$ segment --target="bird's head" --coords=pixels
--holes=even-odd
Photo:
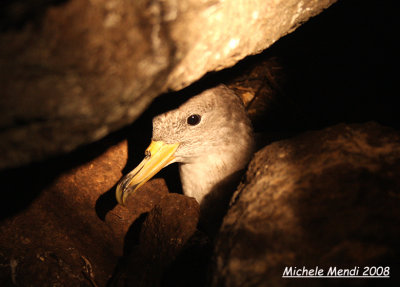
[[[231,90],[221,85],[195,96],[176,109],[167,112],[158,116],[153,119],[153,131],[152,142],[146,150],[144,159],[136,168],[125,176],[118,185],[116,195],[118,202],[123,204],[128,196],[135,191],[164,167],[172,163],[177,162],[189,164],[200,161],[206,155],[213,154],[222,156],[229,147],[240,145],[244,149],[247,141],[252,141],[251,125],[241,101]]]

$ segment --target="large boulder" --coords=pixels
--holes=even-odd
[[[400,133],[371,122],[366,124],[357,124],[349,125],[341,124],[318,131],[308,132],[294,138],[273,143],[260,150],[251,162],[245,181],[239,188],[232,200],[232,205],[222,225],[216,247],[216,269],[213,279],[213,286],[345,286],[355,286],[376,284],[369,279],[341,281],[333,279],[325,280],[286,279],[282,278],[285,267],[310,268],[323,268],[326,276],[329,267],[352,268],[359,266],[360,274],[365,266],[390,268],[391,279],[371,279],[381,281],[384,286],[399,286],[399,278],[394,273],[399,267],[400,248],[397,243],[400,233],[399,227],[400,221]]]
[[[192,243],[195,248],[187,248],[186,243],[195,231],[199,213],[199,205],[194,199],[175,193],[169,193],[165,179],[155,178],[150,181],[128,199],[126,206],[117,205],[115,197],[115,186],[128,157],[127,140],[107,148],[109,142],[102,140],[90,148],[67,155],[62,161],[63,168],[56,162],[39,163],[34,166],[0,173],[0,179],[4,193],[0,207],[0,286],[31,286],[33,281],[35,286],[155,286],[165,277],[170,283],[180,279],[182,266],[197,277],[183,276],[185,282],[204,281],[203,271],[198,274],[198,266],[191,266],[181,259],[181,253],[189,253],[188,263],[192,262],[192,250],[197,248],[196,242]],[[203,260],[200,265],[203,270],[204,256],[196,256]],[[99,154],[99,149],[104,151]]]
[[[258,53],[314,15],[331,5],[335,0],[314,1],[308,0],[208,1],[129,1],[83,0],[53,1],[44,0],[40,1],[6,1],[2,6],[0,26],[0,110],[0,169],[14,167],[72,150],[80,145],[92,142],[135,120],[156,96],[171,89],[176,90],[188,85],[209,72],[231,66],[248,55]]]
[[[172,193],[163,197],[157,205],[147,214],[143,215],[139,223],[133,224],[125,239],[125,251],[124,257],[120,260],[113,277],[110,281],[110,286],[161,286],[164,277],[166,277],[168,269],[181,253],[185,246],[196,230],[197,221],[199,214],[199,206],[196,200],[176,193]],[[176,276],[174,279],[175,283],[171,282],[171,286],[176,286]],[[185,277],[184,273],[179,277]]]

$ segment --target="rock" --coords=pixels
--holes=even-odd
[[[72,150],[82,144],[92,142],[129,123],[138,116],[156,95],[160,93],[166,73],[171,62],[171,42],[165,38],[165,26],[160,24],[160,11],[155,7],[144,7],[144,1],[91,1],[69,0],[59,5],[43,6],[42,17],[33,23],[29,21],[19,30],[9,26],[0,36],[1,42],[8,44],[0,47],[0,84],[2,95],[0,102],[1,111],[0,120],[1,129],[0,138],[1,161],[0,168],[16,166]]]
[[[285,267],[313,268],[317,266],[327,271],[329,267],[348,268],[370,266],[388,266],[391,271],[391,280],[380,279],[385,286],[397,286],[400,281],[394,271],[400,267],[398,261],[400,250],[397,243],[400,232],[398,227],[400,223],[400,143],[400,134],[396,131],[371,122],[365,124],[337,125],[318,131],[307,132],[291,139],[279,141],[268,145],[257,153],[251,163],[244,183],[240,185],[232,200],[230,209],[222,225],[215,250],[216,266],[212,286],[335,286],[367,284],[376,284],[367,279],[357,280],[323,280],[281,279]]]
[[[135,120],[156,96],[171,89],[176,90],[186,86],[198,79],[208,72],[231,66],[247,55],[258,53],[314,15],[331,5],[335,0],[314,1],[308,0],[232,1],[173,1],[121,1],[89,0],[43,1],[7,1],[2,6],[0,26],[0,41],[5,44],[0,46],[0,110],[0,169],[15,167],[70,151],[81,145],[95,141]]]
[[[106,286],[119,259],[123,254],[125,236],[130,227],[142,214],[150,211],[169,191],[163,179],[157,178],[150,181],[135,194],[130,197],[126,207],[118,205],[115,198],[115,186],[122,175],[121,171],[126,163],[128,157],[126,140],[114,145],[112,140],[108,139],[88,148],[53,161],[34,165],[28,168],[12,170],[0,174],[2,185],[2,199],[0,209],[0,286],[31,286],[32,282],[37,286],[93,286],[91,280],[99,286]],[[17,264],[12,273],[10,267],[10,263]],[[86,269],[92,269],[92,276],[88,273]],[[15,281],[13,285],[8,284],[9,281]]]
[[[125,240],[125,257],[120,261],[121,265],[117,270],[111,283],[111,286],[160,286],[165,271],[173,262],[180,253],[187,242],[195,233],[199,214],[199,206],[196,200],[179,194],[170,194],[162,198],[162,199],[148,214],[141,222],[132,225],[130,232]]]
[[[151,265],[147,273],[132,273],[132,269],[127,269],[126,277],[118,278],[116,283],[145,278],[153,282],[160,282],[164,276],[169,283],[181,278],[182,269],[205,281],[205,267],[211,254],[210,247],[200,235],[200,240],[185,244],[196,230],[199,208],[196,200],[177,194],[169,194],[165,179],[154,178],[141,187],[136,193],[130,196],[125,206],[117,205],[115,197],[115,187],[122,175],[121,171],[126,164],[129,153],[133,162],[127,164],[129,170],[135,159],[132,153],[141,159],[143,150],[135,147],[140,146],[133,131],[128,132],[134,136],[127,141],[115,143],[118,138],[108,138],[89,147],[56,160],[0,173],[3,193],[0,209],[0,286],[30,286],[31,282],[35,282],[35,286],[94,286],[106,286],[115,270],[120,271],[118,263],[130,259],[129,267],[140,270]],[[197,261],[192,262],[193,256],[201,262],[199,275]],[[140,262],[135,262],[135,257],[140,252]],[[176,180],[180,177],[176,174],[170,176]],[[143,226],[138,224],[145,219]],[[188,281],[194,278],[183,278]]]
[[[179,60],[180,64],[174,67],[168,78],[168,85],[174,89],[179,89],[200,78],[205,72],[219,70],[231,66],[248,55],[257,54],[271,45],[281,37],[295,30],[299,25],[337,1],[328,0],[318,1],[299,1],[295,0],[261,1],[204,1],[200,4],[195,0],[183,2],[167,1],[168,12],[172,20],[170,34],[171,38],[176,45]]]

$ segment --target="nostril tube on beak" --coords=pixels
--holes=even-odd
[[[145,157],[147,158],[151,157],[151,151],[150,150],[146,150],[145,153]]]

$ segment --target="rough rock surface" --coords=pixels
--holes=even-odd
[[[329,267],[348,268],[370,266],[390,266],[391,278],[380,283],[386,286],[398,286],[400,281],[398,274],[400,250],[398,245],[400,217],[400,134],[391,129],[371,123],[349,125],[341,124],[318,131],[308,132],[291,139],[279,141],[267,146],[256,154],[249,167],[245,184],[241,184],[232,201],[232,206],[224,220],[216,248],[216,269],[213,279],[213,286],[345,286],[375,286],[377,279],[324,280],[310,279],[281,279],[285,266],[314,268],[318,266],[327,272]]]
[[[311,17],[331,5],[335,0],[314,1],[310,0],[208,1],[129,1],[84,0],[5,1],[2,5],[0,28],[0,110],[0,168],[13,167],[72,150],[78,146],[92,142],[133,121],[157,95],[170,89],[180,89],[198,79],[207,72],[230,66],[250,54],[258,53]]]
[[[198,244],[198,240],[186,246],[186,241],[192,234],[196,226],[198,217],[198,204],[192,199],[168,193],[168,189],[179,192],[179,181],[175,184],[169,182],[180,178],[172,165],[162,176],[167,179],[153,178],[127,200],[126,206],[117,205],[115,197],[115,188],[125,169],[130,170],[143,156],[143,152],[150,139],[144,135],[152,130],[146,128],[151,122],[152,115],[145,114],[150,118],[141,118],[130,128],[68,155],[27,167],[0,172],[0,181],[2,185],[2,199],[0,203],[0,286],[105,286],[114,274],[112,282],[117,285],[143,278],[159,282],[163,276],[170,282],[181,279],[180,272],[183,268],[197,278],[196,282],[204,282],[205,262],[211,255],[207,242]],[[139,269],[150,262],[158,268],[149,268],[148,273],[132,273],[129,268],[125,274],[121,263],[130,258],[130,266],[136,262],[129,255],[138,254],[142,255],[138,266],[132,266]],[[189,268],[193,255],[202,261],[196,260],[200,267],[194,266]],[[173,286],[185,286],[194,277],[190,276],[183,279],[183,284]],[[153,258],[153,246],[158,246],[157,258]],[[206,248],[208,252],[207,257],[200,253]],[[146,224],[140,225],[148,212]],[[128,134],[128,141],[119,141]],[[136,231],[142,238],[136,240]],[[184,251],[181,255],[180,250],[185,244]],[[202,286],[191,283],[190,286]],[[170,264],[178,255],[179,258]]]
[[[187,242],[195,233],[199,214],[199,206],[196,200],[179,194],[170,194],[164,197],[142,220],[142,225],[139,223],[131,226],[130,233],[125,240],[125,256],[120,260],[121,266],[117,269],[113,279],[110,283],[111,286],[159,286],[166,270],[177,257]]]
[[[124,239],[131,225],[142,214],[150,211],[169,192],[163,179],[154,179],[129,199],[126,207],[118,206],[115,199],[115,185],[121,177],[121,171],[127,161],[127,142],[123,141],[119,144],[108,148],[100,154],[96,154],[102,149],[99,143],[95,146],[63,159],[34,166],[31,168],[12,170],[0,175],[2,187],[0,238],[0,286],[94,286],[91,282],[104,287],[111,276],[120,256],[123,256]],[[110,143],[101,142],[107,147]]]

